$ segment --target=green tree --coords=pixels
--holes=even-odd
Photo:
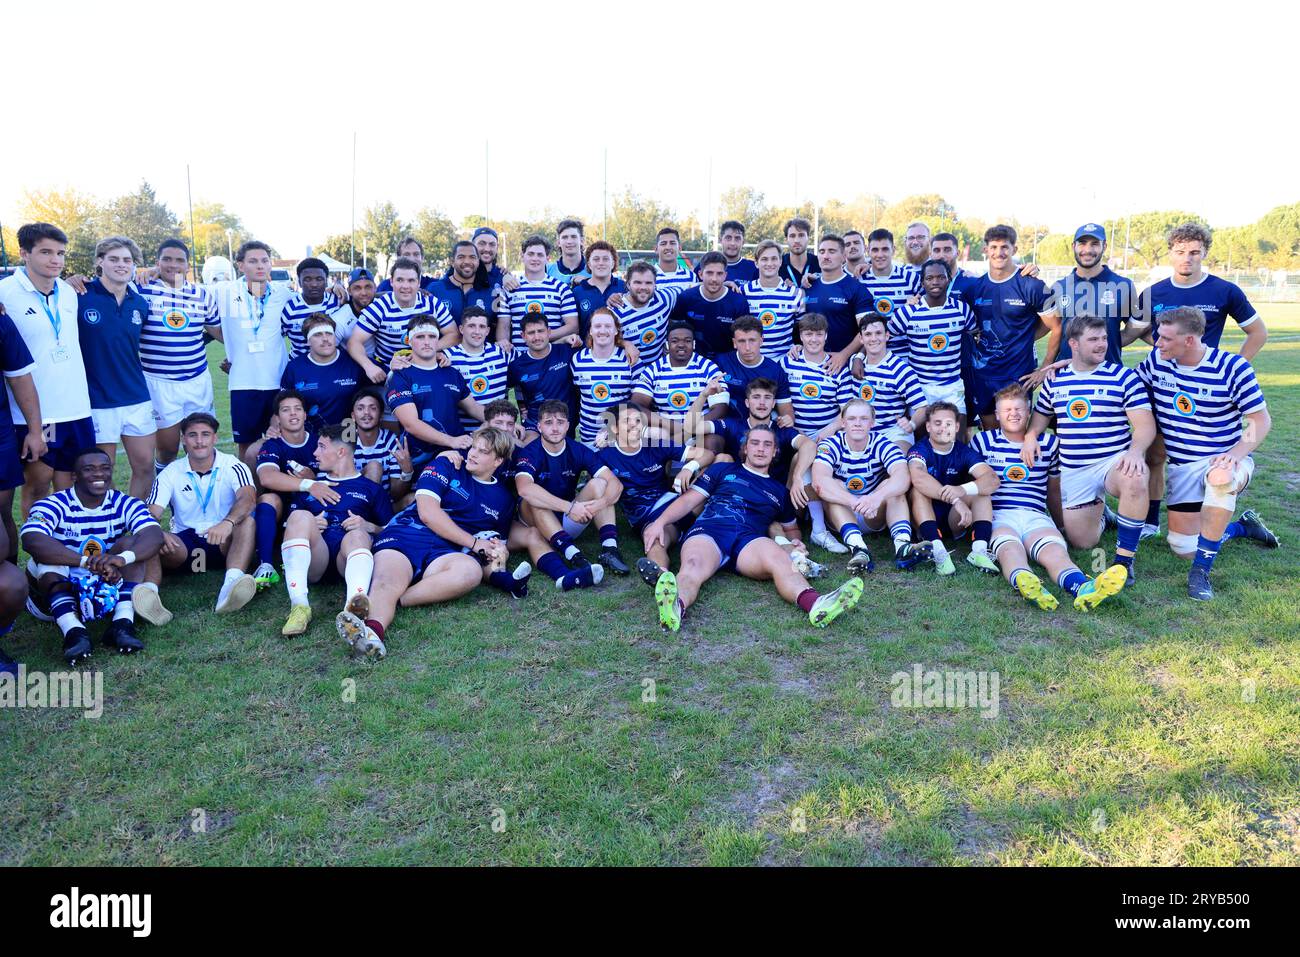
[[[103,235],[125,235],[134,240],[140,247],[146,258],[151,258],[164,240],[180,237],[181,229],[176,217],[166,205],[158,200],[155,190],[143,180],[137,191],[114,199],[102,211],[98,218],[100,231]]]
[[[1206,225],[1204,219],[1190,212],[1174,210],[1170,211],[1149,211],[1132,215],[1127,222],[1130,251],[1140,264],[1146,268],[1154,267],[1164,260],[1168,252],[1167,235],[1174,227],[1186,222],[1193,221]]]
[[[313,245],[313,253],[318,256],[324,254],[344,263],[352,262],[352,251],[351,238],[349,234],[337,234],[326,237],[322,242]],[[361,251],[357,247],[355,255],[355,263],[360,266]]]
[[[70,237],[65,274],[89,275],[93,268],[93,253],[98,237],[101,208],[93,198],[74,189],[60,191],[26,192],[20,208],[21,223],[48,222],[60,228]]]
[[[1074,264],[1072,234],[1052,233],[1040,239],[1037,251],[1037,262],[1041,265],[1061,266]]]
[[[417,211],[414,221],[411,226],[411,232],[423,245],[426,263],[449,263],[452,244],[457,240],[457,232],[455,224],[438,209],[426,206]]]
[[[388,265],[396,255],[397,246],[401,239],[410,232],[410,228],[402,220],[395,206],[390,202],[386,201],[370,206],[364,211],[359,231],[366,241],[366,252],[373,269]]]
[[[1263,254],[1261,264],[1274,268],[1283,268],[1300,264],[1300,203],[1276,207],[1263,216],[1254,227]],[[1218,244],[1217,234],[1214,245]]]
[[[643,198],[628,187],[622,194],[612,198],[610,204],[607,230],[610,242],[620,251],[653,249],[657,232],[662,226],[678,226],[676,218],[671,209],[651,199]]]
[[[198,265],[211,256],[226,256],[252,237],[238,215],[226,209],[223,203],[201,201],[194,206],[194,257]],[[151,256],[153,251],[146,251]]]

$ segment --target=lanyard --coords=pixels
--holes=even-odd
[[[56,339],[56,344],[60,344],[62,320],[59,304],[60,291],[56,280],[53,292],[53,309],[50,308],[49,297],[39,293],[42,307],[50,323]]]
[[[245,291],[248,297],[250,317],[254,320],[253,329],[254,339],[258,336],[265,312],[265,308],[271,292],[270,284],[268,281],[265,292],[259,297],[255,297],[246,286]]]
[[[200,493],[201,485],[198,480],[199,476],[194,471],[188,471],[194,490],[202,512],[206,517],[206,511],[215,488],[219,467],[215,467],[208,474],[209,480],[205,495]]]

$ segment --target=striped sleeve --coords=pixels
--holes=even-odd
[[[154,519],[143,502],[133,497],[127,496],[124,510],[124,518],[127,531],[133,535],[148,527],[158,527],[159,523]]]
[[[1126,409],[1145,409],[1150,410],[1152,407],[1149,393],[1141,379],[1134,371],[1126,369],[1123,376],[1125,390],[1124,397]],[[1044,389],[1049,384],[1045,382]]]
[[[232,470],[237,482],[237,488],[241,488],[245,486],[254,486],[252,474],[248,466],[243,461],[237,461]]]
[[[1267,407],[1254,371],[1247,360],[1234,356],[1232,375],[1229,384],[1230,392],[1243,416]]]
[[[29,533],[38,532],[52,536],[62,521],[62,510],[52,496],[39,501],[33,505],[26,520],[19,531],[19,539]]]
[[[146,501],[148,505],[156,505],[163,510],[169,506],[174,491],[170,477],[174,470],[166,468],[155,477],[148,497]]]

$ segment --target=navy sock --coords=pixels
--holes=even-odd
[[[1088,577],[1080,570],[1076,568],[1063,572],[1058,578],[1058,585],[1068,592],[1072,595],[1076,595],[1080,587],[1088,582]]]
[[[1140,537],[1144,524],[1142,520],[1129,518],[1119,514],[1117,529],[1117,549],[1121,549],[1131,554],[1136,553],[1139,545]],[[1117,551],[1117,561],[1119,556]]]
[[[932,542],[940,538],[939,530],[937,521],[922,521],[919,528],[919,536],[922,541],[927,542]]]
[[[1209,540],[1202,536],[1198,536],[1196,552],[1192,562],[1194,566],[1203,568],[1208,572],[1212,567],[1222,542]]]
[[[1160,522],[1160,513],[1161,499],[1151,499],[1145,523],[1149,525],[1158,526]]]
[[[555,533],[549,540],[550,546],[567,560],[572,558],[574,553],[578,553],[579,551],[572,539],[563,529]]]
[[[594,582],[592,566],[586,565],[574,570],[566,572],[559,581],[562,590],[567,591],[575,588],[591,586]]]
[[[991,521],[974,521],[972,525],[972,532],[973,540],[988,543],[991,539],[992,525]]]
[[[537,562],[538,569],[555,581],[559,581],[570,571],[556,552],[548,552],[540,557]]]
[[[598,532],[601,542],[602,547],[607,547],[612,548],[617,547],[617,529],[614,524],[600,526]]]
[[[67,613],[78,614],[79,610],[76,594],[71,587],[63,587],[51,593],[49,605],[51,616],[56,619]]]
[[[1221,544],[1233,538],[1242,537],[1246,534],[1245,529],[1239,521],[1233,521],[1226,527],[1225,532],[1220,541]]]
[[[517,598],[524,597],[527,593],[527,579],[516,579],[507,571],[498,571],[491,573],[489,579],[489,584]]]
[[[267,503],[259,503],[254,510],[254,514],[256,537],[256,546],[259,564],[263,563],[274,564],[274,547],[277,528],[276,516],[274,507]]]

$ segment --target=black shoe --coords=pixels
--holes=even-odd
[[[571,558],[566,558],[562,557],[568,567],[575,570],[590,566],[591,562],[580,551]]]
[[[646,557],[638,560],[636,564],[638,573],[644,582],[651,588],[655,588],[659,578],[663,574],[665,570],[654,561]]]
[[[0,651],[0,674],[10,674],[17,677],[18,673],[18,663],[2,651]]]
[[[598,558],[598,562],[616,575],[627,576],[631,570],[616,546],[602,549]]]
[[[128,620],[122,619],[112,621],[104,633],[102,640],[105,646],[116,649],[120,654],[127,655],[144,650],[144,644],[136,634],[134,623]]]
[[[869,552],[865,549],[855,549],[847,565],[847,571],[852,576],[860,576],[871,572],[875,569],[874,562]]]
[[[71,629],[64,637],[63,652],[65,660],[69,666],[75,666],[91,656],[93,649],[92,643],[84,626]]]
[[[1257,542],[1267,548],[1275,549],[1280,547],[1280,542],[1277,536],[1267,528],[1259,514],[1252,509],[1247,509],[1241,515],[1238,521],[1245,531],[1245,537]]]
[[[1209,578],[1209,573],[1207,569],[1193,565],[1189,572],[1188,581],[1188,596],[1194,600],[1201,601],[1210,601],[1214,597]]]
[[[907,543],[895,550],[895,566],[901,570],[911,570],[923,562],[931,560],[933,553],[933,547],[931,543]]]

